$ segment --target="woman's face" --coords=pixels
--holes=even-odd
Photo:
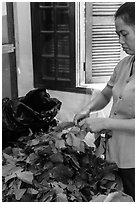
[[[121,17],[117,17],[115,21],[116,33],[117,33],[119,37],[119,41],[122,46],[123,50],[128,54],[130,55],[134,55],[135,53],[135,28],[134,26],[130,26],[123,21]]]

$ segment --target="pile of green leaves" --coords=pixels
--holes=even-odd
[[[20,138],[14,147],[8,147],[3,150],[3,165],[2,174],[3,186],[2,192],[3,202],[59,202],[87,202],[91,200],[96,196],[102,194],[107,195],[111,192],[117,191],[121,188],[119,180],[116,174],[117,168],[115,164],[109,163],[95,155],[95,147],[89,147],[83,140],[87,133],[84,131],[68,123],[62,123],[56,128],[48,133],[41,132],[36,134],[32,134]]]

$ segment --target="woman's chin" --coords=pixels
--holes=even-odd
[[[126,54],[130,55],[134,55],[136,54],[132,51],[128,49],[124,50]]]

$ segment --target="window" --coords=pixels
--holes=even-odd
[[[115,32],[114,19],[114,13],[121,4],[120,2],[70,2],[55,2],[37,3],[31,2],[32,24],[32,35],[33,53],[34,75],[34,81],[35,87],[44,87],[62,90],[73,90],[86,84],[99,83],[105,83],[110,77],[114,68],[122,56],[118,37]]]
[[[57,3],[49,2],[41,2],[37,3],[31,2],[32,32],[32,37],[33,55],[34,77],[34,87],[44,87],[54,89],[66,89],[75,87],[76,82],[75,73],[75,38],[74,34],[75,32],[74,27],[75,19],[74,14],[75,8],[74,3],[62,2],[55,2]]]

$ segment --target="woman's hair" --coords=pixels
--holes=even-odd
[[[135,25],[135,2],[127,2],[122,5],[120,7],[116,12],[115,15],[115,20],[117,17],[121,17],[124,22],[129,25]]]

